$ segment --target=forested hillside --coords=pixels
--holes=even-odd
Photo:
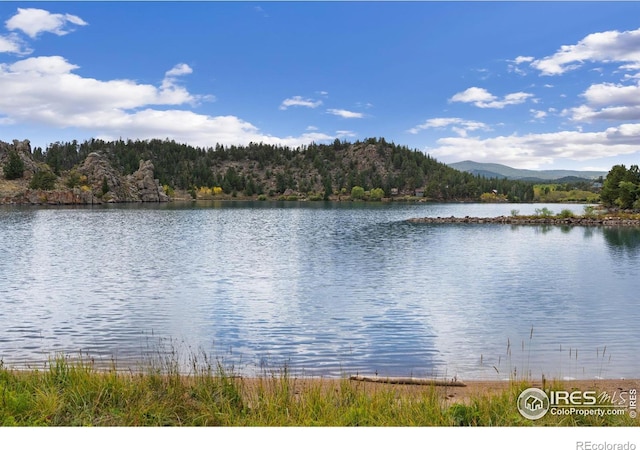
[[[375,189],[384,191],[384,196],[422,195],[427,199],[436,201],[481,200],[490,200],[533,201],[533,187],[531,183],[501,179],[489,179],[456,170],[419,151],[387,142],[382,137],[352,143],[336,140],[331,144],[312,144],[303,147],[293,148],[256,143],[245,146],[217,146],[209,148],[198,148],[168,140],[126,141],[121,140],[110,142],[94,139],[83,142],[54,143],[45,149],[36,148],[33,152],[34,159],[47,164],[57,176],[63,176],[81,163],[92,152],[103,153],[116,169],[127,175],[138,169],[140,160],[151,160],[155,168],[155,175],[167,189],[193,190],[203,187],[212,188],[217,187],[227,194],[250,196],[258,195],[275,196],[288,192],[327,199],[339,194],[350,194],[354,187],[361,187],[366,193]]]

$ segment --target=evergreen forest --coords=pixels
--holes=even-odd
[[[152,160],[155,176],[166,189],[194,191],[201,188],[220,189],[226,194],[245,196],[278,196],[288,192],[323,199],[351,193],[355,186],[366,192],[374,191],[389,196],[420,196],[432,201],[470,201],[489,200],[525,202],[534,200],[534,191],[532,182],[484,177],[456,170],[422,152],[388,142],[383,138],[370,138],[363,141],[349,142],[337,140],[330,144],[311,144],[295,148],[261,143],[251,143],[245,146],[224,146],[219,144],[208,148],[195,147],[170,140],[127,140],[107,141],[92,139],[82,142],[55,142],[44,149],[37,147],[32,151],[35,161],[46,163],[56,175],[61,176],[78,166],[92,151],[106,155],[115,169],[126,175],[138,170],[140,160]]]

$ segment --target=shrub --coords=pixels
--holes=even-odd
[[[537,216],[546,217],[551,217],[553,214],[553,212],[547,208],[545,207],[541,209],[535,209],[535,213]]]
[[[78,173],[77,171],[73,170],[69,173],[69,174],[68,178],[65,184],[70,188],[74,188],[84,184],[87,182],[87,177]]]
[[[24,163],[16,151],[10,151],[8,161],[4,164],[3,169],[4,175],[7,180],[11,180],[21,178],[23,177],[24,169],[25,171]]]
[[[170,186],[166,184],[164,186],[163,184],[163,189],[166,195],[170,197],[173,197],[175,194],[175,190]]]
[[[384,196],[385,194],[383,189],[379,188],[375,188],[370,191],[370,199],[373,200],[381,200]]]
[[[205,186],[203,186],[197,189],[197,196],[200,197],[207,197],[213,195],[213,191],[212,189]]]
[[[564,209],[559,213],[559,217],[564,218],[570,218],[574,217],[574,213],[570,210],[568,209]]]
[[[487,202],[491,203],[498,202],[504,202],[508,201],[508,200],[507,196],[503,194],[499,194],[496,192],[486,192],[482,194],[481,193],[480,200],[482,202]]]
[[[54,190],[55,184],[57,178],[53,172],[47,171],[40,171],[35,173],[29,185],[29,189]]]
[[[584,215],[587,217],[591,217],[595,215],[595,207],[590,205],[585,205],[584,208]]]
[[[351,191],[351,197],[354,199],[362,199],[364,196],[364,192],[365,194],[364,188],[363,188],[359,186],[354,186]]]

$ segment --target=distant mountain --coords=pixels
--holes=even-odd
[[[513,180],[530,181],[556,181],[564,179],[569,179],[573,181],[578,181],[575,179],[583,179],[592,180],[597,179],[601,176],[606,178],[607,172],[595,171],[559,170],[538,170],[516,169],[502,164],[486,163],[480,163],[468,160],[455,163],[447,164],[451,167],[457,170],[470,173],[488,178],[504,178]]]

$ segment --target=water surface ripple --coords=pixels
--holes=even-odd
[[[515,375],[584,378],[637,376],[640,370],[637,348],[640,337],[637,275],[640,271],[640,229],[460,224],[413,224],[405,221],[412,217],[508,215],[512,208],[526,214],[544,206],[559,211],[559,205],[411,204],[351,204],[252,202],[211,204],[132,205],[91,208],[0,208],[0,357],[6,366],[35,366],[58,354],[87,355],[101,362],[132,366],[176,350],[184,356],[203,352],[249,374],[286,366],[302,375],[338,376],[360,374],[500,379]],[[571,207],[580,214],[581,205]]]

